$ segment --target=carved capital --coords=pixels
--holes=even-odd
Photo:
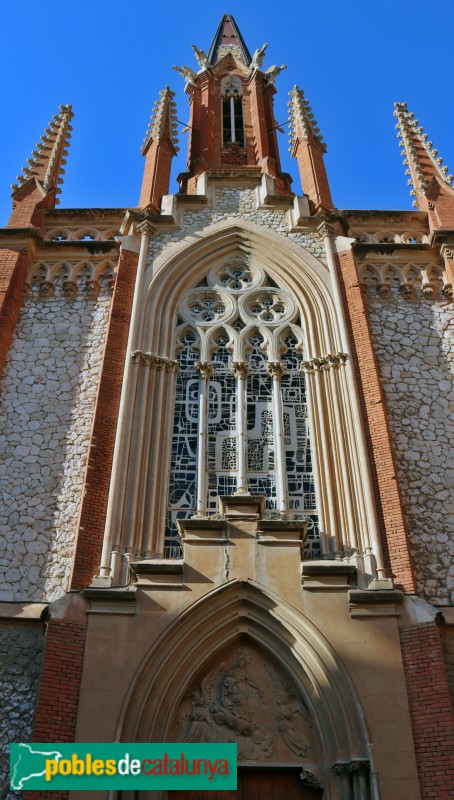
[[[409,299],[413,298],[414,294],[414,288],[413,284],[409,283],[402,283],[399,288],[400,293],[406,298]]]
[[[377,285],[377,290],[380,296],[384,299],[389,299],[391,296],[391,288],[390,284],[385,283],[381,283]]]
[[[325,221],[324,221],[317,227],[317,231],[321,237],[332,236],[334,236],[335,232],[335,231],[334,227],[330,225]]]
[[[40,285],[39,293],[41,297],[46,298],[52,297],[54,294],[54,284],[48,281],[43,281]]]
[[[155,232],[155,228],[150,222],[149,220],[145,220],[137,224],[137,229],[141,236],[147,235],[148,236],[153,236]]]
[[[435,283],[431,282],[427,282],[422,284],[421,289],[424,295],[425,295],[430,299],[434,298],[438,291],[438,287]]]
[[[303,768],[299,776],[302,783],[305,786],[319,790],[323,789],[322,788],[318,780],[314,774],[308,770]]]
[[[231,369],[236,378],[240,377],[244,379],[246,378],[250,370],[249,365],[246,361],[235,361],[231,363]]]
[[[313,359],[309,361],[302,361],[300,367],[300,372],[310,372],[327,370],[333,367],[337,368],[345,364],[349,357],[347,353],[341,352],[333,354],[330,353],[325,356]]]
[[[349,762],[343,762],[335,764],[333,767],[334,772],[340,777],[344,778],[353,774],[366,775],[370,772],[370,764],[368,760],[357,759]]]
[[[198,361],[193,364],[203,379],[208,379],[211,375],[213,371],[213,366],[212,362],[204,361]]]
[[[279,381],[285,371],[285,366],[283,362],[277,361],[272,361],[267,363],[267,371],[272,377],[274,381]]]
[[[78,287],[76,282],[72,281],[63,281],[63,293],[64,297],[69,298],[74,298],[77,294]]]
[[[100,289],[100,283],[95,280],[88,280],[86,283],[86,292],[87,296],[93,299],[97,299]]]
[[[133,351],[131,355],[133,362],[141,366],[144,366],[158,370],[163,370],[167,372],[175,372],[178,368],[178,363],[179,362],[157,356],[151,353],[145,353],[141,351]]]

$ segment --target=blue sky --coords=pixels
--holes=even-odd
[[[170,68],[175,64],[197,67],[190,44],[208,50],[222,14],[232,12],[251,52],[266,41],[269,45],[264,66],[286,63],[289,67],[277,78],[276,115],[278,122],[286,121],[288,93],[295,83],[304,89],[328,146],[326,162],[335,204],[340,208],[411,209],[411,202],[399,152],[392,113],[394,100],[407,101],[452,171],[454,167],[454,115],[451,35],[454,21],[454,2],[443,0],[432,6],[421,0],[385,0],[380,4],[347,0],[343,4],[327,0],[316,7],[311,3],[256,2],[246,5],[235,0],[162,3],[138,0],[132,4],[97,0],[48,0],[45,4],[21,0],[2,9],[2,49],[0,57],[4,122],[0,127],[0,224],[5,224],[10,213],[10,187],[60,103],[73,103],[73,132],[60,207],[128,207],[138,203],[143,165],[140,149],[155,98],[167,83],[177,92],[178,119],[188,120],[188,106],[182,77]],[[295,162],[288,157],[288,135],[279,135],[283,168],[294,176],[294,191],[301,193]],[[185,169],[186,138],[180,135],[181,152],[175,161],[171,191],[176,190],[175,176]]]

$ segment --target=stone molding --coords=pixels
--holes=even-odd
[[[66,299],[73,299],[77,296],[83,296],[95,300],[103,289],[111,295],[115,285],[117,265],[113,261],[104,260],[97,264],[89,261],[84,261],[73,263],[61,259],[55,265],[44,261],[35,261],[30,268],[24,287],[24,297],[32,296],[42,300],[60,296]]]
[[[449,299],[453,296],[452,286],[442,267],[438,265],[424,265],[410,264],[402,265],[393,263],[389,264],[364,263],[359,266],[360,285],[363,293],[375,290],[382,299],[391,299],[393,289],[397,288],[405,298],[410,300],[422,295],[430,300],[436,299],[442,294]]]

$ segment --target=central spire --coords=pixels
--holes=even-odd
[[[235,21],[232,15],[226,13],[222,18],[209,51],[208,57],[209,63],[213,66],[225,56],[230,53],[245,64],[248,67],[251,63],[251,56]]]

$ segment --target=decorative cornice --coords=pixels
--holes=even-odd
[[[149,367],[158,370],[163,370],[166,372],[174,372],[178,371],[178,361],[172,360],[162,357],[160,357],[148,352],[145,353],[138,350],[132,352],[131,356],[134,362],[139,365]]]
[[[309,101],[304,97],[304,93],[296,84],[289,94],[291,99],[288,104],[289,109],[290,129],[290,144],[289,151],[292,153],[296,144],[299,139],[313,139],[326,151],[326,144],[322,138],[311,108]]]
[[[347,353],[340,352],[335,354],[328,354],[325,356],[318,358],[314,358],[308,361],[302,361],[300,367],[300,372],[312,373],[315,371],[327,370],[334,367],[335,368],[345,364],[349,357]]]
[[[144,152],[151,141],[158,141],[164,137],[168,136],[174,148],[175,152],[179,152],[177,131],[178,129],[176,108],[176,104],[174,101],[175,93],[170,90],[169,86],[166,86],[160,93],[159,99],[155,101],[153,110],[142,148],[142,153]]]
[[[448,166],[442,166],[443,159],[438,156],[438,150],[433,147],[433,142],[428,140],[428,136],[415,118],[413,113],[408,111],[407,103],[396,103],[394,114],[397,120],[396,126],[397,134],[404,159],[403,164],[407,167],[408,185],[411,186],[410,195],[414,197],[417,189],[425,195],[432,175],[438,174],[440,178],[451,187],[454,175],[448,174]],[[425,167],[417,150],[423,148],[431,162],[432,169]],[[418,206],[415,198],[412,206]]]

